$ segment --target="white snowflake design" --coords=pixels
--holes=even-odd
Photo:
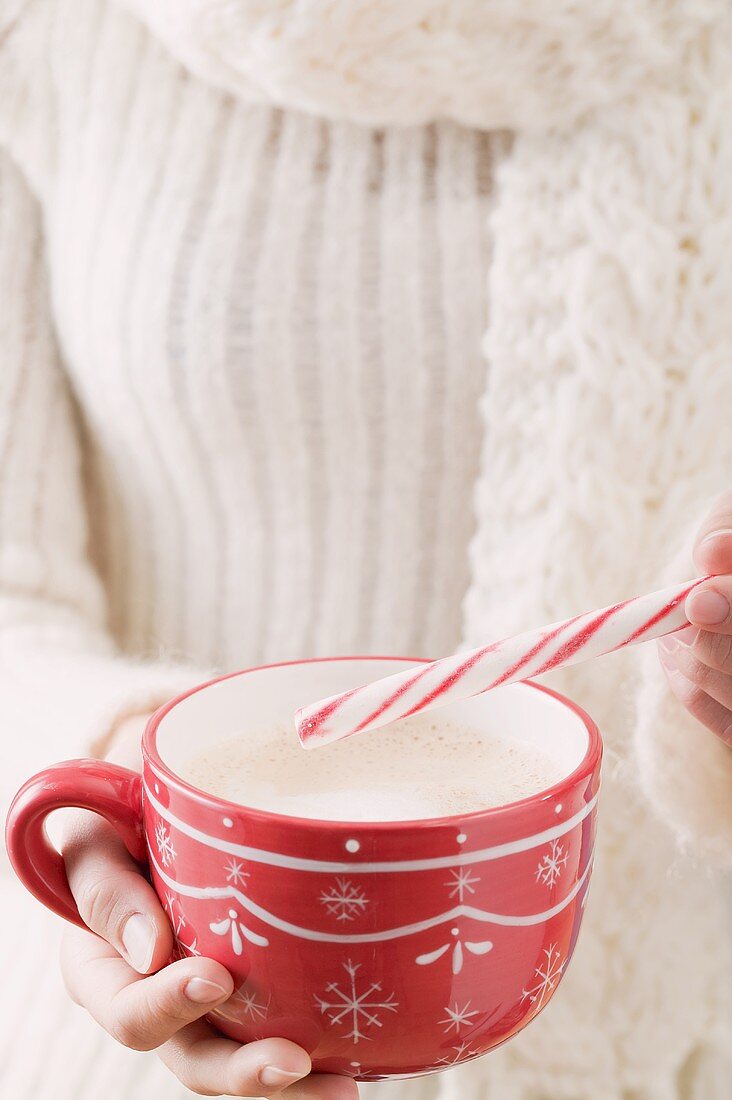
[[[266,1004],[259,1001],[256,991],[251,990],[242,985],[236,991],[229,1000],[216,1011],[226,1018],[241,1023],[246,1018],[255,1023],[266,1019],[271,1001],[271,997],[267,997]]]
[[[549,851],[544,854],[537,866],[535,877],[537,881],[549,887],[554,886],[561,876],[564,867],[568,861],[568,853],[564,852],[564,847],[556,840],[552,840]]]
[[[232,857],[224,868],[226,875],[226,880],[235,885],[243,884],[249,876],[248,872],[244,870],[244,864],[236,860]]]
[[[179,905],[178,900],[174,894],[168,891],[165,896],[164,907],[169,916],[174,935],[178,938],[182,929],[186,927],[186,922]]]
[[[158,821],[155,828],[155,839],[161,861],[164,867],[170,866],[176,857],[176,853],[170,833],[163,821]]]
[[[479,1051],[477,1049],[471,1048],[468,1042],[464,1041],[457,1045],[453,1046],[453,1054],[442,1058],[437,1061],[435,1065],[447,1067],[453,1066],[464,1060],[478,1055]]]
[[[475,885],[480,882],[480,878],[471,874],[470,868],[460,868],[450,871],[452,878],[444,883],[445,886],[452,887],[449,894],[450,898],[457,897],[461,905],[464,901],[465,893],[475,894]]]
[[[358,992],[358,973],[362,964],[354,964],[350,959],[342,964],[348,976],[345,989],[341,989],[341,982],[330,982],[326,987],[326,998],[316,997],[315,1001],[322,1015],[327,1015],[332,1024],[337,1025],[345,1021],[350,1022],[350,1029],[344,1037],[351,1039],[354,1044],[369,1037],[363,1032],[366,1027],[383,1027],[378,1012],[396,1012],[399,1006],[393,994],[384,997],[380,982],[373,982],[361,992]]]
[[[267,1017],[269,1007],[271,1000],[270,996],[264,1005],[258,1001],[256,993],[240,987],[234,995],[232,1000],[240,1002],[243,1012],[253,1020],[261,1020]]]
[[[534,976],[536,980],[534,984],[527,989],[522,990],[522,1002],[528,998],[529,1002],[538,1010],[553,992],[562,974],[566,963],[566,959],[559,963],[560,953],[556,944],[552,944],[547,948],[543,949],[544,958],[535,969]]]
[[[369,902],[363,890],[345,878],[337,878],[334,885],[328,890],[322,892],[320,896],[320,903],[325,906],[328,913],[335,916],[338,921],[348,921],[363,913]]]
[[[493,946],[492,941],[463,941],[459,936],[459,931],[458,927],[452,927],[451,934],[454,938],[452,945],[452,972],[456,975],[462,971],[465,959],[463,947],[473,956],[482,956],[491,951]],[[434,950],[417,956],[415,961],[422,966],[431,965],[445,955],[450,949],[452,943],[448,942]]]
[[[456,1000],[451,1008],[449,1005],[445,1006],[446,1018],[440,1021],[440,1023],[448,1034],[454,1028],[458,1036],[462,1027],[471,1025],[472,1018],[480,1014],[478,1010],[470,1010],[470,1001],[465,1002],[464,1007],[460,1008]]]
[[[177,953],[180,958],[184,958],[192,956],[200,956],[201,952],[197,946],[197,939],[195,936],[191,943],[187,944],[176,935],[176,945]]]
[[[230,935],[232,945],[232,949],[238,957],[243,953],[243,945],[242,936],[250,942],[259,946],[268,946],[269,942],[266,938],[248,929],[239,918],[238,912],[233,908],[228,910],[228,916],[222,920],[209,923],[209,928],[214,934],[222,936]]]

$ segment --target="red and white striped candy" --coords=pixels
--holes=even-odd
[[[630,645],[660,637],[688,625],[683,604],[691,590],[708,578],[704,577],[498,641],[475,650],[454,655],[395,674],[299,709],[296,714],[297,733],[304,748],[314,748],[449,703],[469,698],[496,687],[532,677],[556,668],[572,665]]]

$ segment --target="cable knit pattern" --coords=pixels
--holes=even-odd
[[[658,585],[660,561],[671,562],[684,539],[686,552],[666,581],[693,575],[690,540],[713,496],[728,487],[732,470],[732,438],[724,426],[732,403],[732,342],[725,303],[732,289],[729,265],[720,260],[732,245],[732,193],[726,183],[732,169],[732,137],[725,121],[732,104],[732,28],[728,20],[713,39],[705,37],[686,57],[679,85],[650,89],[641,102],[607,109],[575,129],[519,138],[502,170],[494,224],[495,256],[491,274],[492,321],[487,343],[493,378],[483,406],[487,427],[477,509],[482,521],[472,551],[474,583],[466,605],[468,636],[477,639],[536,621],[549,620],[607,601],[610,578],[615,599]],[[667,699],[662,675],[649,658],[639,734],[644,784],[686,838],[728,867],[732,861],[732,755],[716,740],[687,731],[695,726]],[[674,744],[678,767],[656,765]],[[683,799],[675,799],[676,783],[683,785]],[[595,669],[576,674],[594,681]]]
[[[17,769],[58,756],[77,755],[110,729],[122,714],[143,713],[201,678],[201,668],[195,674],[159,663],[148,665],[118,655],[105,623],[105,600],[99,580],[86,556],[87,528],[80,478],[80,454],[67,381],[59,364],[51,328],[38,212],[15,166],[0,152],[0,346],[3,350],[0,377],[0,678],[0,711],[5,729],[28,730],[29,757],[21,764],[16,755],[3,772],[3,786],[18,778]]]
[[[2,768],[8,786],[30,768],[104,739],[117,722],[220,668],[303,655],[382,650],[434,654],[622,597],[685,573],[693,521],[732,474],[730,337],[727,330],[732,226],[729,119],[732,32],[717,1],[523,4],[463,0],[455,4],[134,0],[135,14],[110,0],[3,0],[0,22],[0,718],[29,748]],[[585,927],[572,967],[548,1013],[490,1058],[426,1081],[375,1086],[380,1100],[725,1100],[730,1091],[729,966],[720,879],[694,866],[649,808],[649,798],[689,850],[718,863],[730,862],[732,759],[669,698],[653,654],[620,654],[556,676],[601,723],[608,747],[598,861]],[[5,878],[13,962],[5,990],[19,1012],[32,1001],[37,1030],[0,1034],[0,1084],[16,1100],[175,1100],[187,1094],[151,1056],[126,1053],[66,1001],[51,957],[60,927]],[[489,384],[479,348],[489,306]],[[513,143],[467,126],[517,128]]]
[[[696,526],[712,496],[730,483],[732,445],[724,424],[732,403],[732,347],[722,302],[731,289],[729,268],[716,260],[729,248],[731,196],[721,183],[729,171],[730,142],[722,121],[731,99],[729,38],[689,51],[681,86],[650,89],[641,103],[606,109],[572,130],[516,137],[511,157],[499,170],[487,350],[493,371],[483,407],[487,430],[476,504],[481,526],[472,547],[473,583],[466,605],[466,640],[472,642],[594,606],[653,587],[660,580],[659,567]],[[588,706],[603,730],[609,752],[590,925],[552,1017],[538,1022],[528,1049],[508,1046],[493,1059],[492,1070],[506,1075],[503,1097],[573,1095],[569,1081],[583,1081],[575,1095],[619,1098],[634,1089],[633,1072],[653,1046],[654,1075],[641,1094],[670,1098],[687,1088],[685,1070],[715,1034],[721,1051],[725,1038],[727,960],[729,916],[710,904],[710,882],[676,862],[666,834],[649,819],[632,769],[634,712],[642,784],[691,849],[730,864],[732,756],[680,711],[670,698],[653,647],[645,659],[645,682],[638,692],[638,659],[624,653],[551,678]],[[723,1097],[731,1086],[728,1067],[714,1083],[695,1084],[693,1095]],[[601,1058],[587,1033],[587,1021],[602,1018],[609,1037]],[[650,995],[663,1010],[655,1025],[632,1014]],[[469,1066],[454,1097],[484,1095]],[[699,1033],[689,1026],[691,1005],[712,1008]],[[666,579],[693,574],[688,548]],[[546,1090],[546,1065],[565,1083]]]

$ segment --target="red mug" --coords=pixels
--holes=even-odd
[[[516,684],[443,708],[444,718],[481,730],[500,730],[551,753],[565,776],[548,790],[494,809],[423,820],[369,823],[303,819],[250,808],[201,792],[180,778],[175,768],[208,743],[240,734],[243,714],[248,725],[291,722],[295,707],[417,663],[412,658],[325,658],[260,667],[212,681],[170,702],[152,717],[143,736],[143,776],[100,760],[70,761],[50,768],[28,781],[13,801],[7,824],[8,849],[14,868],[26,887],[47,906],[75,923],[82,923],[68,888],[62,860],[47,840],[43,819],[55,808],[74,805],[98,812],[116,826],[134,857],[149,862],[150,877],[174,928],[177,954],[211,956],[231,970],[236,994],[209,1017],[223,1033],[243,1043],[273,1035],[287,1037],[310,1051],[316,1071],[346,1074],[363,1081],[422,1076],[480,1056],[516,1034],[548,1004],[565,972],[577,939],[591,875],[602,749],[598,727],[567,698],[533,683]]]

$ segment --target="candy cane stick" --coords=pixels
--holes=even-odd
[[[424,665],[420,665],[299,709],[296,714],[297,733],[304,748],[313,748],[453,702],[469,698],[493,688],[587,660],[624,647],[663,636],[687,625],[683,604],[690,591],[709,578],[703,577],[544,627],[504,639],[466,653],[456,654]]]

